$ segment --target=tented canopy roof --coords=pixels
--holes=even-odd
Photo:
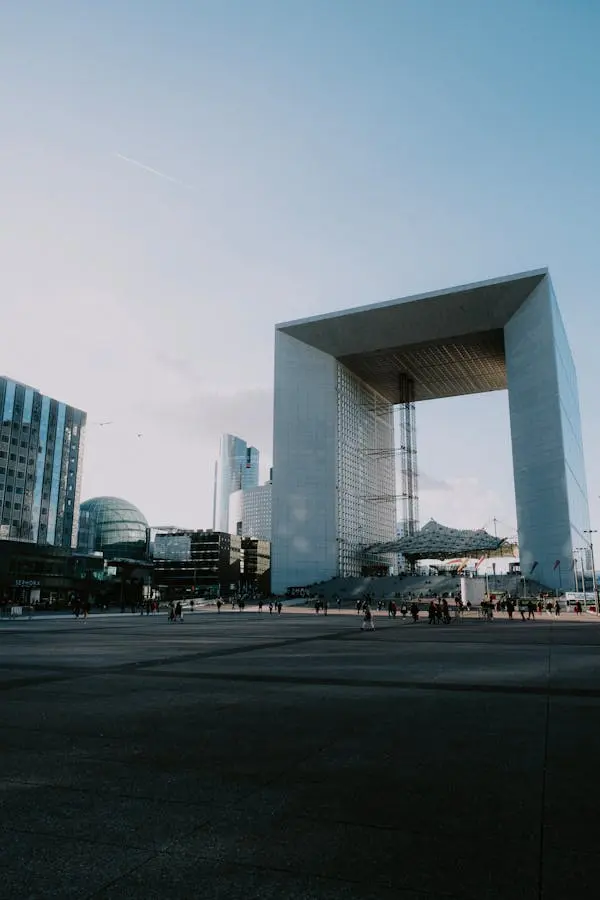
[[[505,538],[498,538],[483,530],[470,530],[456,529],[444,526],[432,519],[415,534],[399,538],[392,542],[371,546],[370,551],[385,553],[401,553],[409,559],[435,559],[442,560],[460,556],[467,557],[496,552],[505,544]]]

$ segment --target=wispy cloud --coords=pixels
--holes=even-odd
[[[182,186],[189,189],[193,189],[193,186],[176,178],[147,165],[137,160],[116,152],[114,157],[137,167],[149,173],[157,176],[172,183]]]

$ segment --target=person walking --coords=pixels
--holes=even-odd
[[[276,604],[277,610],[278,615],[280,615],[282,611],[282,601],[279,599]]]
[[[178,601],[175,607],[175,619],[178,623],[183,621],[183,614],[181,601]]]
[[[363,619],[361,630],[366,631],[375,631],[372,613],[369,605],[365,604]]]

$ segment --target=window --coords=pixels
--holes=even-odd
[[[23,494],[23,488],[21,487],[16,487],[15,489],[15,493],[18,494]]]
[[[19,463],[22,464],[26,464],[26,457],[24,456],[19,456]]]
[[[4,466],[0,466],[0,474],[6,474],[6,468]]]
[[[18,441],[16,437],[12,437],[11,442],[12,445],[17,445],[18,443]]]
[[[19,502],[15,502],[14,505],[14,509],[21,509],[21,503]]]
[[[4,451],[0,451],[0,458],[7,458],[7,453]]]
[[[9,457],[11,461],[16,461],[17,458],[16,455],[17,454],[11,453]]]
[[[18,527],[19,523],[19,521],[17,520],[13,520],[12,523],[13,527]]]
[[[9,492],[11,493],[13,492],[13,488],[12,485],[7,485],[6,488],[6,492],[9,493]]]
[[[20,446],[23,448],[27,448],[28,446],[28,442],[26,441],[21,441],[21,442]]]
[[[13,477],[15,475],[15,471],[13,468],[9,468],[7,473],[9,477]]]
[[[11,501],[5,501],[5,505],[4,503],[6,509],[10,509],[11,507]]]
[[[8,443],[9,441],[8,435],[4,434],[3,433],[0,439],[3,443]]]

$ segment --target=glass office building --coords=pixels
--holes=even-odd
[[[271,501],[272,485],[270,481],[265,484],[232,493],[230,497],[229,514],[229,524],[231,533],[243,537],[255,538],[267,542],[271,541]]]
[[[38,390],[0,375],[0,539],[18,540],[69,548],[75,546],[78,530],[79,504],[86,419],[85,412],[43,395]]]
[[[215,472],[213,530],[225,533],[230,533],[229,520],[229,504],[231,494],[239,490],[244,490],[258,486],[259,476],[259,451],[254,447],[248,445],[242,438],[229,434],[225,434],[221,436],[219,456]]]

